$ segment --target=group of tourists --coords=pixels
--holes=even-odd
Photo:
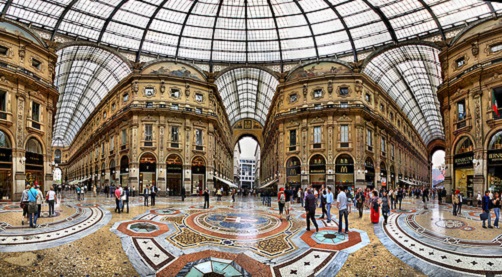
[[[482,227],[485,228],[499,228],[499,223],[501,204],[501,196],[499,192],[495,192],[495,194],[488,190],[486,190],[485,195],[481,197],[481,207],[483,212],[480,216],[483,223]],[[495,221],[492,227],[491,220],[491,213],[492,209],[495,215]],[[486,225],[486,221],[488,221],[488,227]],[[480,195],[478,191],[478,199]]]
[[[56,215],[54,207],[57,202],[57,194],[52,185],[49,190],[44,197],[43,193],[40,189],[40,185],[26,185],[25,189],[22,193],[20,204],[20,206],[23,210],[23,214],[22,225],[24,225],[26,220],[28,221],[31,228],[38,228],[37,219],[40,218],[41,214],[42,205],[44,202],[48,203],[49,209],[48,216],[51,217]]]

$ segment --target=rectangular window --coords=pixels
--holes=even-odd
[[[348,144],[349,140],[349,126],[347,125],[341,125],[340,130],[340,142],[343,144],[343,143],[347,143]],[[345,146],[346,147],[349,147],[347,146],[349,145]]]
[[[320,144],[321,142],[322,131],[321,126],[317,126],[315,127],[314,128],[314,144]]]
[[[496,119],[498,119],[502,118],[502,87],[498,88],[494,88],[492,91],[492,102],[491,100],[493,118]]]
[[[371,151],[373,151],[372,135],[372,131],[368,129],[367,132],[367,138],[366,136],[368,150]]]
[[[195,108],[195,113],[198,114],[202,114],[202,109],[200,108]]]
[[[171,107],[172,110],[179,110],[179,105],[177,104],[172,104]]]
[[[32,66],[40,70],[42,62],[36,59],[32,58]]]
[[[146,102],[146,108],[153,108],[153,102]]]
[[[290,130],[289,135],[289,151],[295,151],[296,149],[297,140],[296,139],[296,129],[294,130]]]
[[[128,97],[129,97],[128,93],[124,93],[126,94],[123,94],[123,102],[127,102],[128,101]]]
[[[0,46],[0,55],[2,55],[6,56],[8,53],[8,51],[9,49],[3,46]]]
[[[466,115],[465,112],[466,112],[465,107],[465,100],[460,100],[462,101],[457,102],[457,106],[458,118],[459,122],[461,120],[464,120]]]
[[[152,124],[146,124],[145,127],[145,141],[152,141],[152,138],[153,128]]]
[[[365,97],[366,102],[370,103],[371,101],[371,95],[367,93],[366,92]]]
[[[348,87],[341,87],[340,90],[340,95],[348,95],[349,91]]]
[[[455,61],[455,62],[457,66],[457,68],[459,68],[463,66],[464,64],[465,66],[465,58],[463,57],[460,58]]]
[[[381,140],[381,149],[382,155],[384,155],[385,157],[386,149],[386,142],[385,138],[382,137]]]
[[[110,139],[110,151],[113,151],[114,149],[114,136],[111,136]]]
[[[383,112],[384,112],[385,108],[386,107],[382,104],[380,104],[380,111]]]
[[[171,126],[171,147],[174,148],[179,148],[179,130],[178,126]]]
[[[195,129],[195,142],[196,146],[201,146],[203,145],[202,130],[200,129]],[[199,150],[198,147],[197,150]]]
[[[6,109],[7,97],[7,93],[4,91],[0,91],[0,111],[4,111],[5,113]]]
[[[393,144],[391,144],[390,148],[391,146],[391,158],[394,159],[395,152],[395,148]]]
[[[322,105],[320,104],[315,104],[314,107],[314,109],[318,110],[322,109]]]
[[[313,94],[314,96],[314,98],[318,98],[322,97],[322,89],[316,89]]]
[[[497,44],[490,46],[490,49],[491,53],[494,53],[502,50],[502,43],[498,43],[500,44]]]
[[[348,102],[340,102],[340,108],[348,108]]]
[[[32,120],[36,122],[39,122],[40,120],[40,104],[36,103],[37,102],[32,102]]]
[[[105,143],[103,142],[101,146],[101,157],[104,157],[105,151]]]
[[[180,90],[178,89],[171,89],[171,97],[175,98],[179,98],[180,96]]]
[[[126,145],[127,143],[127,131],[126,129],[122,129],[121,132],[121,145]]]

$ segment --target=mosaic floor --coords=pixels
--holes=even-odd
[[[259,198],[239,197],[233,204],[228,197],[218,202],[211,199],[210,209],[204,209],[200,198],[187,198],[185,203],[174,197],[157,199],[156,207],[143,207],[141,198],[132,198],[129,204],[129,213],[114,213],[115,202],[112,198],[88,196],[84,201],[78,201],[69,193],[56,208],[56,216],[48,218],[47,207],[43,207],[42,217],[38,220],[39,228],[34,229],[22,224],[22,212],[16,203],[0,203],[0,271],[3,276],[236,276],[453,276],[479,275],[502,276],[502,229],[482,229],[478,210],[464,206],[461,216],[452,216],[450,205],[430,204],[428,209],[423,209],[423,204],[413,199],[405,199],[402,210],[393,210],[387,225],[370,223],[368,211],[360,219],[355,211],[349,214],[350,233],[339,235],[337,222],[328,223],[318,215],[319,232],[306,231],[305,215],[299,204],[292,205],[291,220],[280,219],[276,205],[269,207],[263,206]]]

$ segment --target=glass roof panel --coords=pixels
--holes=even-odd
[[[346,55],[353,55],[352,50],[364,50],[392,42],[394,32],[396,40],[403,41],[437,37],[439,29],[429,9],[436,15],[445,33],[450,33],[475,20],[492,16],[488,5],[485,1],[471,0],[342,0],[242,0],[224,1],[214,0],[184,1],[145,0],[129,1],[115,0],[99,1],[45,0],[41,1],[23,0],[13,0],[7,9],[6,17],[23,23],[32,23],[34,27],[50,32],[56,31],[58,35],[97,41],[102,33],[102,41],[114,48],[121,48],[134,54],[138,52],[183,59],[215,60],[223,62],[280,62],[281,56],[283,60],[311,59],[336,56],[345,60],[353,60]],[[208,43],[203,40],[213,40],[213,34],[216,41],[240,41],[248,45],[236,47],[234,43]],[[502,14],[502,4],[491,2],[497,14]],[[356,48],[352,49],[347,33],[351,32]],[[313,36],[323,36],[315,44]],[[196,49],[202,49],[201,56],[197,57]],[[143,43],[140,42],[146,29],[147,34]],[[1,0],[0,5],[6,5],[7,1]],[[344,47],[327,47],[339,44]],[[273,54],[268,53],[276,45]],[[137,55],[147,60],[148,56]],[[279,56],[275,51],[283,51]],[[104,23],[111,18],[109,24]],[[344,30],[344,22],[348,30]]]
[[[76,134],[91,113],[100,102],[117,83],[131,72],[129,66],[119,57],[103,49],[90,46],[69,46],[58,51],[59,58],[56,69],[55,85],[59,92],[60,96],[58,101],[54,127],[53,142],[59,144],[63,143],[63,146],[69,146],[72,142]]]
[[[437,97],[437,86],[441,79],[441,74],[438,56],[440,50],[424,45],[408,45],[400,47],[393,48],[382,53],[372,59],[365,68],[363,72],[367,74],[387,92],[398,104],[421,135],[422,139],[426,144],[435,139],[444,139],[444,133],[441,122],[441,116],[439,112],[439,103]]]
[[[226,111],[229,116],[230,124],[232,125],[241,119],[248,118],[254,118],[264,126],[269,108],[278,83],[278,81],[274,76],[267,72],[256,68],[238,68],[230,71],[226,72],[216,79],[215,83],[222,98]]]

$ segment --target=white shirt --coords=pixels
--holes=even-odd
[[[49,200],[54,200],[55,198],[56,193],[52,190],[51,190],[47,192],[48,196],[48,200],[51,201]]]
[[[341,191],[338,195],[336,200],[339,204],[339,210],[347,209],[347,199],[346,195],[344,191]]]

